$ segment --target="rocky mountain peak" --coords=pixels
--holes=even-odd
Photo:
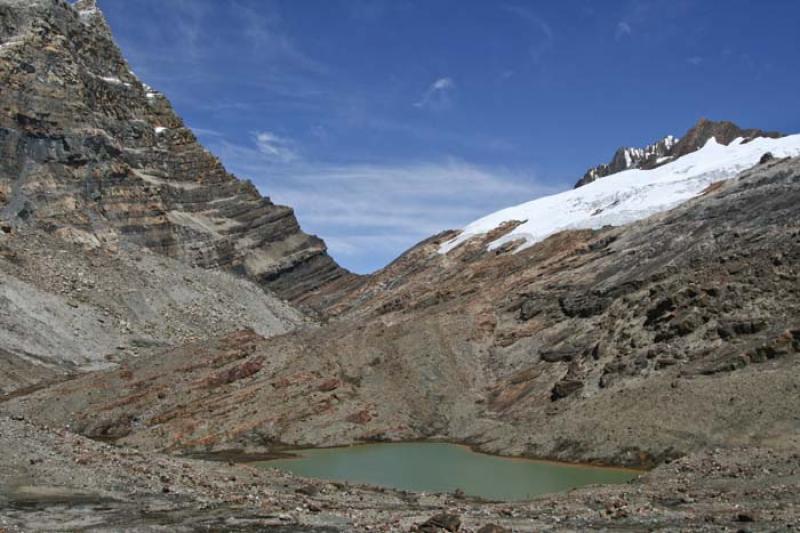
[[[675,146],[670,155],[678,157],[691,153],[703,147],[713,137],[718,143],[726,145],[738,138],[743,138],[747,141],[757,137],[779,138],[784,136],[782,133],[757,129],[744,129],[729,121],[713,121],[702,117],[682,138]]]
[[[634,169],[649,170],[700,149],[713,137],[720,144],[726,145],[738,138],[743,138],[747,141],[759,137],[777,138],[785,136],[778,132],[765,131],[758,129],[743,129],[729,121],[713,121],[703,117],[679,139],[670,135],[659,141],[643,148],[634,148],[624,147],[617,150],[609,163],[590,168],[576,184],[575,189],[601,178],[627,170]]]
[[[680,140],[669,134],[661,140],[641,148],[633,147],[622,147],[617,150],[609,163],[599,165],[588,170],[576,184],[576,188],[615,173],[634,168],[652,168],[670,159],[669,153]]]

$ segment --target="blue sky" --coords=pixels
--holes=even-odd
[[[203,142],[238,176],[250,179],[275,202],[293,206],[304,229],[324,238],[337,261],[356,272],[368,272],[384,265],[418,241],[447,228],[455,228],[492,211],[570,187],[588,166],[607,161],[619,145],[642,145],[669,134],[680,135],[700,117],[734,120],[744,126],[800,132],[800,30],[800,2],[793,0],[603,0],[518,1],[487,0],[98,0],[136,74],[166,95]]]

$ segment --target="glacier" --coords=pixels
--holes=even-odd
[[[713,183],[735,177],[739,173],[756,165],[765,153],[770,152],[776,158],[800,156],[800,134],[779,138],[758,137],[747,141],[740,137],[728,145],[720,144],[713,137],[700,149],[654,169],[648,170],[633,169],[616,173],[575,189],[537,199],[498,211],[468,224],[457,237],[441,245],[438,252],[445,254],[472,238],[483,235],[510,221],[520,221],[520,225],[487,246],[490,251],[512,241],[522,241],[515,252],[525,249],[560,231],[576,229],[598,229],[604,226],[617,226],[627,224],[670,209],[700,194]]]

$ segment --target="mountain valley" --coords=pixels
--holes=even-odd
[[[320,238],[304,233],[291,208],[275,205],[252,185],[233,176],[198,141],[162,94],[142,83],[129,69],[102,14],[92,0],[0,0],[0,446],[0,531],[53,530],[419,531],[730,530],[779,530],[797,526],[800,485],[800,138],[702,119],[679,139],[671,136],[649,148],[617,151],[611,163],[589,171],[572,191],[537,199],[428,238],[370,276],[356,275],[337,265]],[[303,448],[400,441],[453,441],[492,454],[643,469],[631,484],[583,488],[512,505],[452,494],[426,494],[312,480],[247,465],[247,460]]]

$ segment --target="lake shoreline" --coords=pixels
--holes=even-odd
[[[345,449],[365,446],[403,444],[447,444],[468,449],[473,453],[510,460],[516,460],[576,468],[582,468],[603,469],[636,473],[642,475],[650,472],[653,468],[640,468],[599,462],[575,462],[530,455],[509,455],[483,451],[477,445],[459,441],[435,439],[416,439],[354,442],[350,444],[343,444],[311,446],[279,446],[267,451],[248,451],[235,449],[205,452],[193,452],[180,455],[181,457],[213,461],[228,461],[243,464],[284,459],[299,458],[301,452],[311,450],[324,450]]]
[[[274,468],[304,478],[330,482],[356,483],[368,486],[419,493],[447,493],[494,502],[527,501],[540,496],[568,491],[587,486],[626,484],[639,477],[640,472],[631,470],[575,465],[513,457],[495,456],[474,451],[469,446],[439,441],[419,441],[399,443],[377,443],[346,446],[295,450],[291,457],[251,464],[259,468]]]
[[[113,528],[121,523],[147,530],[158,523],[170,528],[179,523],[198,528],[224,530],[235,523],[243,527],[289,527],[303,532],[360,531],[408,531],[444,510],[459,515],[466,530],[475,530],[492,523],[514,531],[551,530],[555,524],[563,531],[674,528],[677,523],[689,530],[707,531],[740,528],[742,519],[756,520],[758,529],[785,529],[796,523],[799,498],[797,475],[800,459],[794,451],[743,447],[701,451],[661,466],[630,483],[597,485],[512,503],[490,503],[448,494],[415,493],[347,483],[332,483],[242,464],[196,460],[101,443],[62,429],[49,429],[29,421],[0,416],[0,443],[4,450],[0,463],[7,491],[0,490],[0,520],[20,531],[41,530],[44,523],[60,525],[79,518],[108,524]],[[22,512],[35,503],[35,494],[44,494],[35,514]],[[79,509],[69,507],[76,497],[90,503]],[[47,496],[56,488],[63,503],[55,503]],[[22,491],[14,487],[24,480]],[[714,508],[705,504],[713,498]],[[147,510],[158,508],[157,516]]]

